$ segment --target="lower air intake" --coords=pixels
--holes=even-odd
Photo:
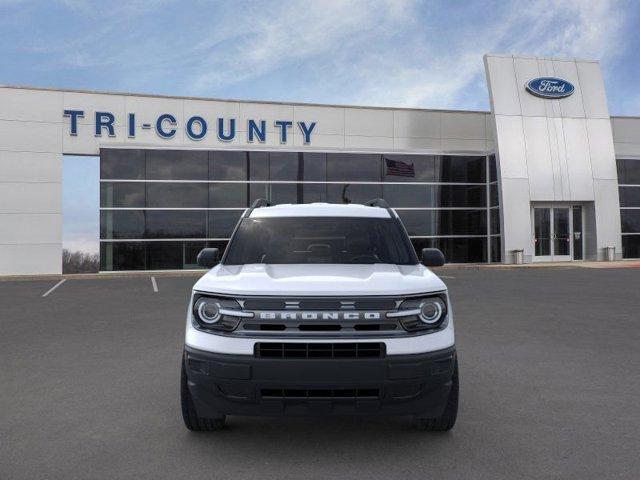
[[[380,390],[375,388],[369,389],[288,389],[270,388],[261,390],[261,394],[262,398],[312,399],[355,399],[380,398]]]
[[[255,356],[261,358],[296,359],[349,359],[382,358],[385,356],[385,347],[384,343],[369,342],[351,343],[282,343],[263,342],[255,344]]]

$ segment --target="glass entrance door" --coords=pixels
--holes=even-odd
[[[543,206],[545,207],[533,207],[534,260],[535,261],[569,261],[573,259],[582,259],[582,208],[578,206]]]
[[[552,260],[555,261],[571,261],[571,249],[572,237],[571,230],[570,209],[562,207],[560,208],[552,208],[553,224],[553,237]]]

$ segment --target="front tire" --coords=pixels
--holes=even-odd
[[[416,429],[424,431],[439,432],[444,432],[452,429],[456,422],[458,409],[459,393],[458,363],[456,358],[454,367],[454,371],[452,379],[452,384],[444,411],[440,417],[432,418],[415,417],[414,421],[414,425]]]
[[[183,356],[181,372],[181,386],[180,390],[181,396],[181,407],[183,420],[186,428],[192,431],[216,431],[223,428],[226,420],[226,416],[222,415],[216,418],[202,418],[198,416],[188,387],[185,363],[185,359]]]

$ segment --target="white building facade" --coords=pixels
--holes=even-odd
[[[601,70],[597,61],[563,60],[519,56],[487,55],[485,61],[491,112],[380,108],[219,100],[10,87],[0,87],[0,275],[56,274],[62,271],[62,155],[101,156],[100,248],[102,270],[143,270],[191,268],[198,250],[209,245],[224,247],[238,215],[256,198],[266,197],[274,203],[359,202],[383,196],[401,215],[416,247],[441,247],[450,262],[512,262],[603,260],[613,248],[616,258],[640,258],[640,117],[610,117]]]

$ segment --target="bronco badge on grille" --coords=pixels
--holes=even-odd
[[[363,319],[368,320],[377,320],[381,318],[381,312],[357,312],[353,311],[347,312],[311,312],[275,311],[262,311],[260,312],[256,312],[258,318],[263,319],[272,320],[276,319],[281,320],[359,320]]]

